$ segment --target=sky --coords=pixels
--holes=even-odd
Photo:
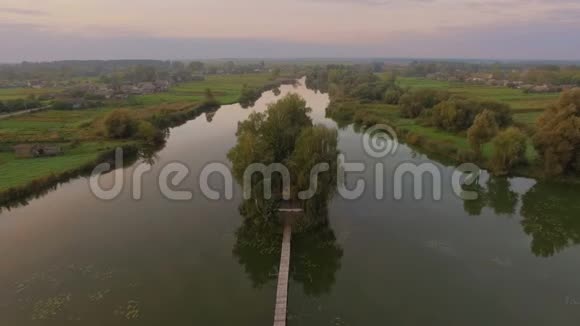
[[[0,62],[41,61],[72,59],[195,59],[218,58],[323,58],[374,57],[531,59],[580,60],[580,0],[162,0],[0,0]]]

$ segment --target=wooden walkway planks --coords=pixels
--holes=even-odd
[[[291,234],[292,230],[290,220],[285,219],[284,225],[282,246],[277,288],[274,323],[274,326],[286,326],[287,317],[288,287],[291,249]]]

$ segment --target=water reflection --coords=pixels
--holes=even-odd
[[[293,226],[291,267],[290,272],[291,279],[302,285],[305,294],[312,296],[318,296],[325,293],[330,293],[335,281],[335,276],[341,266],[340,262],[343,255],[343,250],[337,243],[337,239],[330,225],[328,217],[328,202],[321,201],[319,197],[314,199],[304,202],[305,213],[303,218],[295,222]],[[254,287],[259,288],[277,279],[279,266],[282,235],[282,228],[276,212],[278,204],[274,199],[269,201],[255,198],[245,201],[240,207],[240,211],[245,220],[242,225],[236,232],[236,238],[233,253],[237,260],[243,267]]]
[[[474,200],[464,200],[464,210],[471,216],[477,216],[481,215],[484,208],[487,207],[493,209],[494,213],[498,215],[503,215],[512,216],[516,213],[516,209],[519,199],[519,195],[510,188],[511,184],[508,178],[491,177],[487,180],[486,187],[481,186],[479,181],[468,187],[465,187],[465,190],[474,191],[478,194],[478,198]]]
[[[546,183],[538,183],[529,191],[523,197],[523,205],[521,211],[523,219],[521,223],[525,232],[532,237],[531,250],[535,255],[543,257],[550,257],[573,245],[580,244],[580,201],[573,185],[569,185]]]
[[[324,221],[308,228],[301,232],[295,234],[293,238],[293,242],[292,263],[290,272],[293,280],[303,285],[304,294],[311,296],[321,296],[319,295],[330,293],[335,282],[335,275],[340,270],[343,253],[342,247],[337,244],[337,239],[333,230],[329,224],[329,220],[325,216]]]
[[[512,181],[507,178],[490,177],[483,187],[479,181],[465,190],[477,191],[479,197],[475,200],[465,200],[463,205],[465,212],[472,216],[480,216],[486,207],[492,209],[495,215],[513,216],[517,214],[518,203],[522,205],[519,214],[522,218],[520,223],[525,233],[531,237],[531,252],[538,257],[551,257],[569,247],[580,244],[580,206],[575,185],[553,183],[547,182],[539,182],[521,196],[512,189]]]

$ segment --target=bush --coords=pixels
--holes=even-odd
[[[472,126],[478,114],[486,110],[493,112],[496,123],[501,128],[509,126],[512,122],[511,111],[509,106],[505,104],[492,101],[486,101],[470,100],[458,98],[454,98],[441,103],[434,107],[432,114],[433,124],[439,128],[448,131],[458,132],[466,130]]]
[[[404,93],[402,89],[397,87],[392,87],[388,89],[387,90],[384,95],[384,102],[388,104],[394,105],[398,104],[400,99],[403,95],[403,93]]]
[[[572,105],[579,111],[580,111],[580,88],[575,88],[573,89],[562,93],[559,100],[558,107],[563,108],[564,108],[568,107]]]
[[[574,171],[580,173],[580,89],[576,88],[562,93],[558,105],[550,108],[539,118],[537,125],[537,132],[533,138],[535,147],[544,165],[544,170],[547,175],[559,175]]]
[[[447,92],[429,89],[419,89],[410,92],[400,97],[399,103],[402,116],[406,118],[416,118],[426,109],[430,109],[434,107],[438,104],[448,99],[451,96]]]
[[[152,144],[159,143],[163,142],[164,138],[164,134],[161,130],[157,128],[151,123],[147,121],[139,121],[137,130],[136,137],[146,141],[147,142]]]
[[[488,100],[478,102],[479,107],[479,111],[482,112],[486,110],[490,111],[494,113],[494,117],[498,126],[501,128],[507,128],[513,124],[513,120],[511,108],[509,105],[500,102]]]
[[[130,111],[125,109],[117,109],[108,114],[104,122],[105,129],[105,133],[108,138],[117,139],[125,139],[134,136],[138,128],[138,124],[134,117],[132,116]]]
[[[362,101],[366,101],[370,102],[377,101],[381,101],[384,96],[388,86],[381,82],[372,82],[360,84],[354,88],[351,95],[356,98]]]
[[[493,152],[490,164],[492,172],[497,175],[503,175],[508,174],[513,167],[526,161],[525,157],[527,144],[527,137],[522,131],[515,127],[511,127],[500,132],[493,140]]]
[[[244,84],[242,90],[241,89],[241,94],[238,100],[240,104],[244,107],[247,107],[253,105],[256,100],[261,96],[261,92],[259,89],[252,87],[247,86],[249,85]]]
[[[471,146],[473,150],[477,153],[481,153],[481,146],[493,138],[497,134],[498,130],[498,126],[495,119],[495,114],[491,111],[487,109],[477,115],[473,124],[469,129],[467,133],[468,139]]]

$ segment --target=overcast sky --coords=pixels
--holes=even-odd
[[[294,57],[439,57],[507,59],[563,59],[580,60],[580,0],[161,0],[0,0],[0,62],[7,62],[67,59],[105,59],[128,58],[179,59],[241,57],[283,58]]]

